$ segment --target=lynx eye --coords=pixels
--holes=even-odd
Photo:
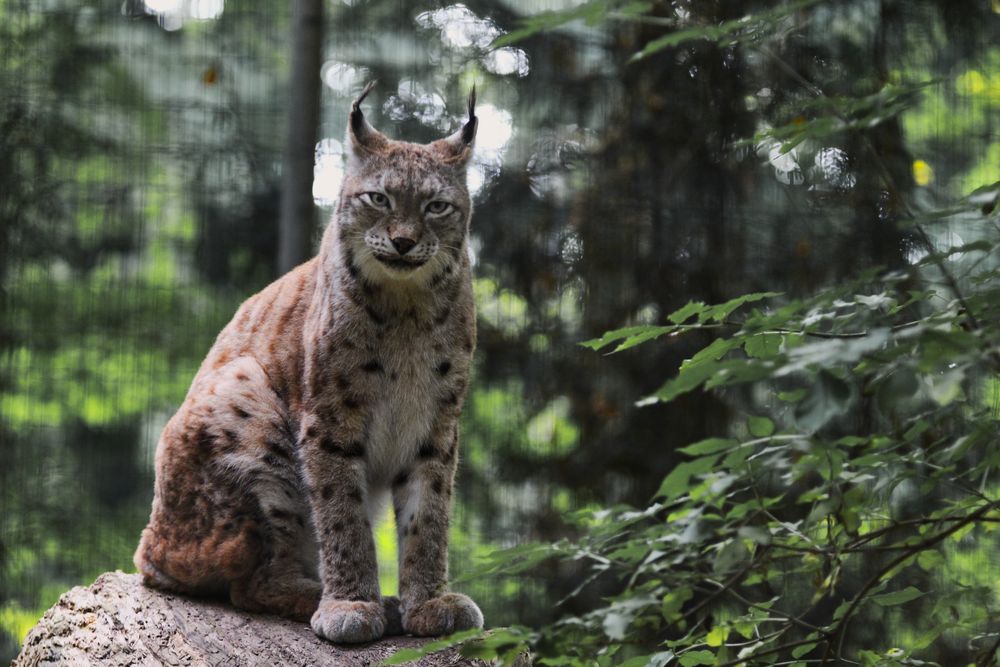
[[[390,200],[385,194],[378,192],[367,192],[362,194],[362,199],[374,206],[378,208],[390,208]]]
[[[439,200],[429,202],[425,208],[426,212],[432,215],[442,215],[450,211],[453,207],[451,203]]]

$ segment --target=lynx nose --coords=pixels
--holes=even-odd
[[[415,241],[406,237],[397,237],[391,239],[391,242],[400,255],[404,255],[416,245]]]

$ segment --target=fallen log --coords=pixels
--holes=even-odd
[[[102,575],[89,587],[76,587],[64,594],[29,633],[13,667],[53,665],[150,666],[299,666],[374,667],[399,649],[422,646],[427,638],[391,637],[361,646],[338,646],[317,637],[307,625],[275,617],[243,612],[220,602],[193,599],[152,590],[142,585],[139,576],[115,572]],[[463,659],[454,648],[409,663],[426,667],[484,666],[485,662]]]

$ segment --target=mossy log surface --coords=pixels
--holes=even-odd
[[[102,575],[89,587],[76,587],[64,594],[29,633],[13,667],[44,665],[175,666],[316,666],[373,667],[399,649],[419,646],[430,640],[421,638],[391,637],[370,644],[340,647],[317,637],[306,624],[263,615],[246,613],[219,602],[199,600],[154,591],[142,585],[139,576],[115,572]],[[464,659],[454,650],[442,651],[410,664],[427,667],[482,666],[483,662]]]

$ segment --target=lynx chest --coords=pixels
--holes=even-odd
[[[372,374],[371,397],[367,450],[368,479],[377,484],[386,484],[397,474],[411,464],[421,443],[429,437],[437,413],[443,386],[432,338],[404,328],[396,331],[387,332],[376,347],[374,360],[380,367],[378,372]]]

